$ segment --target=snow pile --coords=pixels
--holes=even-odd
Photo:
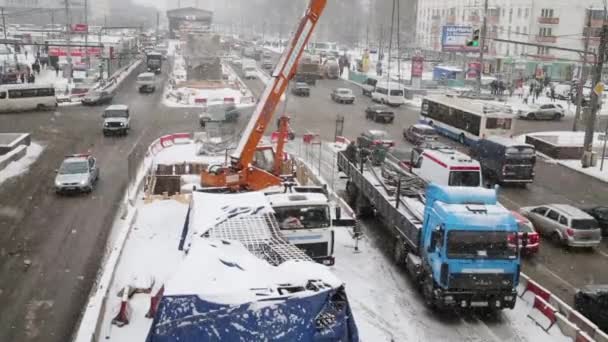
[[[29,167],[35,162],[43,151],[45,147],[36,143],[31,143],[27,148],[25,156],[18,160],[10,163],[4,169],[0,170],[0,184],[10,178],[18,176],[28,171]]]
[[[191,143],[174,145],[161,151],[155,156],[154,161],[155,164],[164,164],[168,165],[173,164],[177,164],[189,162],[200,163],[217,164],[224,163],[225,159],[225,155],[223,153],[216,156],[210,156],[198,155],[197,150],[197,145],[192,142]]]
[[[587,168],[583,168],[580,160],[558,160],[557,163],[564,166],[569,168],[600,180],[604,182],[608,182],[608,162],[606,159],[604,162],[604,166],[602,171],[601,166],[601,156],[599,156],[598,161],[596,166]]]
[[[260,301],[260,293],[264,293],[264,298],[281,297],[278,290],[281,284],[285,285],[305,287],[308,280],[319,279],[333,287],[339,287],[343,283],[334,276],[327,267],[313,262],[304,262],[288,261],[276,267],[253,255],[240,242],[202,238],[198,237],[193,243],[185,260],[179,266],[165,287],[165,296],[194,294],[204,299],[215,303],[235,305]],[[307,296],[311,294],[306,290],[295,294]],[[271,302],[266,301],[270,306]]]

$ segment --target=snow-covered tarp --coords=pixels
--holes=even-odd
[[[146,342],[193,341],[268,341],[272,340],[289,341],[358,341],[358,333],[342,283],[323,266],[312,262],[287,262],[277,267],[255,257],[241,243],[210,239],[200,239],[195,244],[173,278],[168,284],[147,338]],[[317,284],[315,279],[324,279]]]

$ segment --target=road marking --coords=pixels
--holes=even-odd
[[[603,256],[604,257],[608,258],[608,253],[606,253],[598,249],[596,249],[596,252]]]
[[[558,275],[542,264],[540,264],[536,267],[538,268],[544,271],[545,271],[572,289],[575,290],[578,288],[576,287]]]

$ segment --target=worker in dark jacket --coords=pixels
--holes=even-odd
[[[352,163],[356,165],[359,153],[358,147],[357,147],[355,142],[351,141],[344,152],[347,159]]]

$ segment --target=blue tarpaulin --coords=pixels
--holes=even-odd
[[[308,341],[321,342],[330,341],[355,342],[359,340],[357,328],[343,287],[325,290],[303,297],[298,294],[285,298],[273,298],[269,301],[231,305],[213,303],[202,299],[195,295],[166,296],[162,298],[147,338],[145,342],[177,342],[232,341]]]

